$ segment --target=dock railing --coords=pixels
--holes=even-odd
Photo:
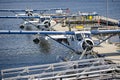
[[[63,80],[66,79],[70,80],[70,79],[74,80],[79,79],[92,79],[94,80],[95,78],[100,79],[118,78],[120,79],[120,62],[119,64],[120,59],[103,58],[95,58],[91,59],[86,59],[74,61],[62,62],[50,64],[38,65],[34,66],[30,66],[17,68],[7,69],[1,70],[2,80],[19,80],[17,79],[21,80],[25,79],[26,80],[50,80],[52,79],[57,80],[55,79],[59,80]],[[117,63],[113,63],[112,61],[117,61]]]

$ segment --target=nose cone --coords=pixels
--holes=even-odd
[[[87,51],[91,51],[93,48],[94,43],[93,42],[91,39],[85,39],[85,41],[83,41],[82,46],[82,47],[84,51],[87,47]]]

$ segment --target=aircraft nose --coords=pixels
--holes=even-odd
[[[85,40],[84,42],[83,40],[82,47],[84,51],[87,47],[87,51],[89,51],[93,49],[93,42],[90,40]]]

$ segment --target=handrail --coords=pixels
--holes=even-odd
[[[61,78],[65,78],[73,76],[77,76],[88,75],[94,76],[96,73],[96,75],[98,74],[102,76],[103,75],[99,73],[109,74],[106,72],[110,72],[111,73],[117,70],[119,75],[120,73],[120,64],[118,63],[107,63],[108,61],[113,60],[119,61],[120,59],[104,58],[94,58],[92,59],[88,59],[73,61],[64,62],[49,64],[33,66],[22,67],[18,68],[7,69],[1,70],[1,74],[3,79],[5,80],[14,79],[19,79],[19,78],[21,79],[26,78],[24,79],[34,78],[38,78],[42,80],[45,79],[52,79]]]

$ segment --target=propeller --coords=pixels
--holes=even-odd
[[[79,59],[82,59],[85,54],[86,54],[88,47],[86,47],[86,48],[82,53]]]
[[[85,34],[81,33],[83,34],[81,34],[83,39],[83,43],[82,46],[84,51],[82,53],[79,59],[82,59],[85,54],[87,53],[87,54],[92,52],[93,47],[93,43],[90,41],[85,39]]]
[[[99,45],[108,39],[117,34],[112,34],[110,35],[106,38],[97,44],[95,45],[92,44],[91,41],[85,39],[84,35],[82,35],[83,37],[84,42],[83,43],[83,47],[84,51],[83,51],[81,56],[80,57],[81,60],[82,58],[85,54],[86,52],[87,54],[89,50],[89,53],[93,54],[94,57],[99,57],[97,53],[96,55],[96,52],[93,51],[93,47],[95,47]]]

